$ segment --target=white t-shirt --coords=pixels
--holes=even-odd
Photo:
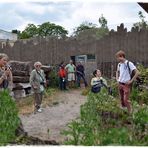
[[[123,63],[119,63],[117,67],[117,71],[119,71],[119,77],[118,82],[124,83],[128,82],[131,78],[128,67],[127,63],[128,61],[127,60]],[[131,72],[136,69],[135,65],[131,62],[129,60],[129,64],[130,72]]]

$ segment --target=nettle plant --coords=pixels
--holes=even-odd
[[[15,132],[19,125],[20,121],[18,115],[18,111],[16,107],[16,105],[14,101],[9,94],[10,93],[6,90],[2,91],[0,91],[0,145],[5,145],[14,140],[15,140]]]

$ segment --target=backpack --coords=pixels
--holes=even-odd
[[[101,79],[100,82],[97,84],[92,86],[91,91],[94,93],[98,93],[99,91],[100,93],[101,87],[103,87],[103,83]]]
[[[139,77],[141,76],[137,76],[137,78],[135,80],[134,85],[135,87],[139,87],[139,85],[143,83],[143,80]],[[135,73],[134,69],[132,72],[129,65],[129,60],[127,63],[128,70],[132,80],[133,76],[134,78]],[[132,82],[131,86],[131,88],[133,84]]]

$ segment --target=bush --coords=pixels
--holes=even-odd
[[[19,125],[20,121],[18,117],[18,110],[17,110],[15,102],[13,101],[9,94],[9,92],[5,90],[6,91],[0,91],[0,145],[5,145],[10,142],[14,140],[15,138],[15,132]]]
[[[68,125],[69,129],[68,130],[63,132],[67,136],[67,140],[64,144],[79,145],[91,146],[94,145],[138,145],[145,146],[148,144],[147,140],[148,138],[147,133],[148,129],[147,124],[148,120],[147,116],[148,110],[147,106],[141,107],[136,101],[132,102],[133,104],[133,114],[128,115],[127,111],[123,110],[119,108],[118,100],[116,99],[112,96],[108,95],[108,93],[106,89],[101,89],[101,92],[96,94],[90,92],[88,95],[87,101],[85,104],[81,106],[80,117],[80,118],[75,121],[73,121]]]
[[[53,68],[51,72],[50,71],[48,78],[49,76],[49,87],[54,87],[52,88],[59,87],[59,83],[58,70],[55,68]]]

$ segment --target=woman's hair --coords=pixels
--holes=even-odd
[[[125,52],[121,50],[119,51],[115,54],[117,58],[118,57],[124,57],[125,59]]]
[[[42,67],[42,63],[38,61],[39,62],[35,62],[34,65],[35,68],[37,65],[41,65]]]
[[[9,59],[8,55],[4,53],[0,53],[0,60],[5,57],[8,61]]]
[[[94,70],[93,74],[96,78],[97,71],[100,69],[95,69],[97,70]]]

